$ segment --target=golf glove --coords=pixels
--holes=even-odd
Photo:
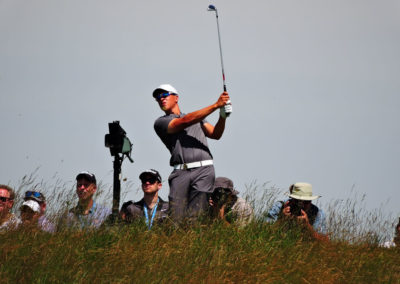
[[[231,114],[233,110],[232,105],[230,100],[228,100],[227,104],[223,107],[220,108],[220,115],[222,118],[226,118]]]

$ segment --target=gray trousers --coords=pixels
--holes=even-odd
[[[193,219],[208,211],[208,194],[212,192],[215,179],[215,171],[213,165],[200,167],[186,170],[174,170],[170,175],[168,180],[170,189],[169,198],[169,204],[170,216],[172,220],[179,222],[185,219]]]

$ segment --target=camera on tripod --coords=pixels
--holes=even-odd
[[[105,146],[109,148],[112,156],[117,156],[120,154],[126,155],[131,162],[133,162],[133,161],[130,156],[131,154],[132,148],[132,144],[126,134],[125,130],[120,126],[119,121],[114,121],[110,123],[109,124],[109,134],[105,134]]]
[[[110,149],[111,156],[114,156],[113,169],[114,167],[113,184],[113,200],[112,213],[109,218],[110,224],[114,224],[118,219],[118,216],[120,199],[121,181],[120,183],[121,173],[121,167],[125,156],[133,163],[131,156],[132,144],[127,136],[125,131],[120,125],[119,121],[114,121],[109,124],[109,134],[105,134],[105,147]],[[122,154],[122,156],[119,155]]]

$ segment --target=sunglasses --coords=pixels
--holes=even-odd
[[[25,196],[26,198],[31,197],[39,198],[43,196],[42,195],[40,192],[32,191],[27,191],[25,194]]]
[[[10,198],[4,197],[0,197],[0,201],[4,202],[8,202],[6,201],[10,200]]]
[[[160,98],[165,98],[171,95],[171,93],[167,92],[163,92],[165,93],[160,93],[156,95],[155,94],[155,99],[158,100],[162,99]]]
[[[153,184],[158,181],[158,179],[153,177],[149,178],[145,178],[141,180],[142,182],[142,184],[146,184],[148,182],[149,184]]]

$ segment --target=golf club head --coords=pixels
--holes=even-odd
[[[216,13],[217,10],[215,6],[213,5],[209,5],[207,10],[210,11],[215,11]]]

